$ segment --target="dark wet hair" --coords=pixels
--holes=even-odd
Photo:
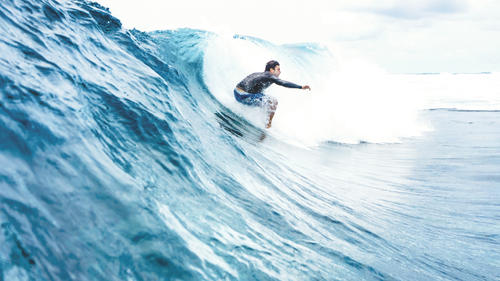
[[[270,69],[275,69],[276,66],[279,65],[279,62],[274,60],[270,60],[272,61],[267,62],[265,69],[265,71],[270,71]]]

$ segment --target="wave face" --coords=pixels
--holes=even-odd
[[[468,83],[482,86],[484,91],[453,100],[443,81],[464,81],[463,76],[389,75],[360,62],[344,62],[327,47],[316,44],[276,45],[254,37],[228,36],[190,29],[147,33],[124,29],[105,7],[84,1],[31,1],[7,0],[0,3],[0,280],[493,280],[499,277],[498,201],[500,150],[495,94],[498,76],[490,73]],[[269,92],[281,101],[272,130],[262,130],[262,112],[241,107],[232,98],[232,87],[249,72],[259,71],[271,57],[282,62],[282,78],[314,87],[311,93],[271,87]],[[422,99],[432,91],[432,100]]]

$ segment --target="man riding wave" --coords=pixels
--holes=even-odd
[[[275,83],[275,84],[289,88],[304,89],[311,90],[308,85],[301,86],[278,78],[281,73],[280,65],[276,60],[271,60],[266,64],[265,71],[254,73],[249,75],[236,85],[234,92],[234,95],[237,101],[243,104],[251,106],[258,106],[266,108],[269,114],[266,128],[270,128],[278,103],[277,99],[263,94],[263,91],[268,88],[271,84]]]

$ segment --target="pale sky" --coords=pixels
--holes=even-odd
[[[392,73],[444,72],[461,73],[490,71],[500,73],[500,0],[309,0],[250,0],[246,1],[232,0],[178,0],[170,1],[148,0],[135,1],[129,0],[96,0],[110,9],[112,14],[121,20],[125,28],[136,28],[143,31],[161,30],[188,27],[223,33],[250,35],[276,43],[316,42],[333,46],[333,53],[337,51],[344,56],[355,57],[371,62]]]

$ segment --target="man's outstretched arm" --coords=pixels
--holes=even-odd
[[[291,82],[279,79],[280,78],[274,78],[274,81],[272,81],[278,85],[283,86],[288,88],[305,89],[311,90],[310,86],[308,85],[301,86]]]
[[[288,81],[282,80],[278,78],[274,78],[273,81],[275,84],[289,88],[303,89],[301,88],[303,87],[299,85]]]
[[[283,86],[288,88],[305,89],[312,90],[309,88],[311,87],[307,85],[301,86],[299,85],[288,81],[282,80],[278,78],[274,78],[273,81],[275,83],[278,85]]]

